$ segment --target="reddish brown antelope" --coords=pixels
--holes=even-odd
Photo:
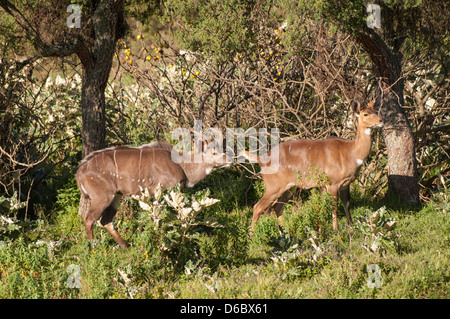
[[[126,248],[126,244],[114,228],[113,220],[118,208],[122,195],[141,195],[141,189],[148,188],[152,195],[159,183],[165,189],[176,186],[179,182],[181,189],[185,186],[192,186],[202,180],[216,167],[226,165],[225,154],[214,154],[208,151],[202,152],[202,163],[194,163],[194,153],[188,153],[188,159],[177,164],[172,159],[172,145],[162,142],[155,142],[139,147],[113,147],[93,152],[85,157],[81,162],[76,174],[77,183],[85,200],[90,200],[89,209],[82,216],[88,239],[93,240],[93,228],[96,221],[100,219],[100,222],[107,230],[121,247]]]
[[[367,108],[361,110],[358,102],[352,100],[352,109],[358,120],[357,136],[353,141],[335,137],[318,140],[293,140],[282,143],[273,148],[270,152],[279,152],[279,168],[274,174],[264,174],[264,168],[272,163],[261,163],[258,156],[249,155],[248,151],[243,153],[248,159],[255,160],[260,164],[262,177],[266,188],[263,196],[254,207],[251,228],[252,234],[256,223],[260,216],[270,205],[274,204],[273,208],[281,222],[281,211],[290,194],[289,189],[295,186],[300,189],[306,189],[324,186],[336,200],[336,207],[333,213],[333,228],[336,232],[338,227],[337,216],[338,195],[342,201],[349,224],[352,223],[349,207],[349,186],[356,178],[363,163],[370,153],[371,147],[371,128],[383,127],[383,121],[373,109],[374,101],[370,102]],[[325,181],[312,176],[317,173],[326,175]]]

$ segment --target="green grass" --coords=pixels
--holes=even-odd
[[[224,228],[193,227],[194,241],[187,243],[190,253],[189,258],[179,259],[153,248],[165,237],[157,237],[145,227],[138,228],[139,209],[131,202],[122,203],[123,209],[116,221],[116,227],[129,245],[129,250],[120,250],[109,234],[99,226],[94,229],[97,243],[93,248],[88,244],[82,223],[77,214],[77,192],[71,183],[58,196],[59,202],[51,216],[30,226],[20,224],[14,232],[7,232],[0,226],[0,298],[431,298],[446,299],[450,297],[450,254],[449,193],[437,193],[434,200],[417,209],[380,202],[372,203],[359,196],[352,201],[352,214],[355,219],[386,205],[388,217],[397,219],[397,226],[392,232],[395,249],[377,253],[366,250],[362,245],[368,240],[360,230],[348,226],[341,207],[339,217],[339,234],[329,230],[330,225],[323,226],[313,242],[322,249],[319,255],[310,240],[313,233],[295,233],[279,226],[275,215],[263,215],[259,221],[254,236],[248,237],[253,204],[262,196],[260,181],[252,182],[242,173],[236,170],[224,171],[218,170],[191,192],[207,187],[211,189],[211,197],[218,198],[221,202],[204,210],[199,218],[217,221]],[[283,212],[287,219],[298,218],[303,227],[315,219],[298,217],[298,211],[309,214],[306,207],[328,206],[311,197],[305,198],[301,205],[294,201],[286,206]],[[378,279],[379,288],[369,287]],[[369,267],[376,267],[377,273],[369,272]],[[79,266],[75,271],[69,265]]]
[[[386,254],[382,256],[368,252],[362,248],[363,238],[345,226],[345,220],[340,220],[340,234],[330,237],[327,263],[310,267],[318,267],[317,272],[283,281],[280,271],[270,260],[270,253],[267,249],[263,258],[261,252],[262,247],[258,244],[252,245],[250,255],[259,255],[260,260],[240,267],[229,267],[218,270],[218,274],[213,280],[210,276],[198,278],[185,282],[177,282],[175,289],[180,292],[179,297],[208,298],[449,298],[450,286],[450,274],[449,247],[450,229],[448,213],[443,213],[437,205],[431,203],[416,213],[403,212],[401,217],[395,212],[391,212],[400,222],[395,232],[399,235],[397,252]],[[367,268],[372,263],[380,268],[381,288],[369,288],[367,283],[370,275]],[[216,291],[210,290],[213,282],[219,287]],[[276,222],[274,217],[265,217],[264,219]]]

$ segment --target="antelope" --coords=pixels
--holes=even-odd
[[[250,155],[246,150],[243,154],[247,159],[258,162],[261,167],[261,174],[266,188],[263,196],[254,206],[251,227],[251,234],[253,234],[255,225],[261,215],[270,205],[274,204],[273,209],[282,224],[281,211],[290,195],[289,189],[295,186],[301,190],[325,186],[335,200],[336,206],[333,212],[333,228],[336,232],[338,228],[337,214],[338,204],[338,196],[342,201],[348,222],[353,223],[349,210],[349,186],[356,178],[371,149],[371,132],[373,128],[379,128],[383,126],[383,121],[373,109],[374,100],[367,107],[361,110],[359,102],[352,101],[351,105],[358,122],[357,127],[357,136],[353,141],[337,137],[315,140],[306,139],[287,141],[272,148],[269,152],[279,152],[279,166],[277,172],[270,174],[264,173],[264,169],[271,163],[262,163],[258,156]],[[321,181],[317,178],[311,177],[315,173],[326,174],[326,178]]]
[[[225,154],[214,154],[208,150],[202,152],[203,158],[200,164],[193,161],[194,153],[187,153],[187,160],[176,163],[172,160],[172,155],[177,152],[170,144],[163,142],[156,142],[138,147],[118,147],[108,148],[92,152],[81,161],[76,173],[76,180],[84,200],[90,200],[89,210],[79,210],[80,215],[83,219],[86,233],[89,241],[93,241],[93,226],[99,220],[120,247],[127,248],[126,244],[114,228],[113,220],[117,212],[120,201],[123,195],[140,195],[142,189],[148,188],[152,195],[160,183],[163,189],[173,187],[180,183],[180,188],[192,186],[204,179],[214,168],[226,165]]]

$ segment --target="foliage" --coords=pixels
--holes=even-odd
[[[18,210],[26,206],[26,202],[21,202],[19,201],[17,192],[13,192],[15,193],[9,198],[2,196],[0,198],[0,208],[1,208],[0,212],[5,215],[8,216],[12,214],[16,217]]]
[[[304,240],[311,236],[311,234],[316,234],[321,238],[326,238],[329,236],[332,217],[331,213],[335,203],[328,192],[321,192],[315,189],[313,189],[308,200],[302,203],[295,204],[295,209],[289,211],[283,215],[283,223],[287,232],[294,236],[298,237],[299,239]]]
[[[5,298],[280,298],[338,298],[447,298],[450,291],[448,283],[449,262],[447,256],[449,244],[448,195],[443,194],[417,212],[399,209],[379,217],[376,223],[367,212],[375,211],[370,204],[354,209],[355,229],[347,228],[345,218],[339,220],[339,235],[332,232],[323,239],[312,233],[303,241],[276,226],[277,236],[266,242],[256,240],[257,232],[240,260],[222,260],[213,268],[208,261],[215,259],[216,251],[205,248],[208,238],[219,239],[237,223],[243,225],[241,214],[233,213],[214,226],[214,221],[207,222],[214,210],[221,215],[219,202],[196,213],[194,209],[206,193],[194,191],[192,195],[186,194],[181,198],[176,190],[170,190],[154,197],[141,196],[142,204],[136,203],[132,219],[122,214],[117,220],[117,227],[130,244],[127,250],[117,249],[116,244],[109,234],[99,227],[97,231],[98,243],[92,248],[88,245],[81,220],[69,227],[43,222],[30,224],[25,231],[27,235],[4,241],[0,246],[0,297]],[[373,240],[371,229],[368,234],[358,230],[358,220],[371,225],[374,230],[393,219],[397,220],[396,235],[397,249],[386,249],[383,254],[371,252],[363,248],[364,244],[371,244]],[[381,288],[369,288],[366,283],[370,276],[366,269],[372,264],[378,265],[382,282]],[[80,277],[80,286],[75,287],[68,285],[68,280],[75,275]],[[166,205],[159,206],[167,200],[179,209]],[[72,271],[71,265],[77,265],[80,273]],[[276,222],[276,218],[261,218],[260,222],[271,219]],[[224,256],[230,246],[224,245]],[[222,201],[229,194],[217,197]],[[58,196],[63,203],[67,196]],[[241,236],[248,237],[248,229]],[[72,210],[61,205],[61,209]],[[218,193],[213,188],[210,193]],[[67,232],[61,234],[63,227]],[[185,245],[180,245],[183,238]]]
[[[213,56],[220,62],[232,60],[236,55],[244,52],[248,54],[248,49],[256,42],[258,30],[255,27],[254,17],[259,8],[254,1],[238,1],[234,0],[226,1],[202,1],[194,0],[192,1],[167,1],[166,5],[168,9],[167,14],[170,20],[175,20],[182,27],[176,29],[176,37],[181,46],[196,52],[204,53],[208,56]]]
[[[188,260],[195,260],[197,257],[198,246],[197,242],[198,238],[198,229],[202,226],[214,228],[224,227],[217,223],[206,219],[200,219],[199,214],[202,208],[216,204],[219,200],[209,198],[209,190],[207,189],[196,193],[190,198],[180,192],[179,188],[162,191],[162,187],[160,186],[156,189],[154,197],[150,195],[147,188],[141,196],[134,195],[133,198],[138,200],[141,208],[143,212],[138,220],[139,225],[137,230],[139,234],[146,252],[159,252],[161,260],[159,262],[165,264],[169,269],[173,266],[175,270],[183,268]]]
[[[362,232],[365,236],[365,242],[362,246],[370,252],[378,253],[382,253],[389,249],[395,249],[395,244],[396,236],[390,232],[396,227],[397,221],[394,219],[386,218],[386,210],[384,206],[364,218],[361,216],[356,219],[355,228]]]
[[[283,231],[280,230],[280,226],[275,218],[271,217],[263,217],[258,223],[255,228],[255,236],[254,240],[261,243],[268,243],[276,249],[284,250],[288,247],[312,237],[318,236],[322,240],[326,239],[330,235],[331,227],[331,213],[334,206],[334,202],[328,192],[323,192],[313,189],[308,199],[303,202],[296,202],[292,205],[289,204],[284,208],[282,218],[282,225]]]
[[[298,244],[290,245],[283,250],[273,252],[273,256],[271,258],[273,261],[275,266],[280,273],[281,280],[294,280],[300,278],[310,278],[320,272],[321,268],[327,264],[327,258],[321,248],[315,245],[314,239],[310,238],[311,241],[314,245],[314,251],[306,248]]]
[[[29,206],[26,211],[32,216],[38,214],[34,205],[45,206],[54,201],[54,196],[57,188],[62,186],[79,158],[79,128],[81,120],[76,106],[79,96],[78,86],[81,79],[77,76],[68,76],[64,78],[59,75],[52,77],[50,73],[50,68],[40,68],[41,64],[32,61],[23,65],[8,58],[3,58],[0,64],[2,70],[0,80],[1,87],[0,92],[2,100],[0,112],[2,124],[0,138],[1,158],[0,156],[1,193],[10,194],[17,192],[20,199],[26,199]],[[36,66],[41,72],[34,72],[34,79],[30,74]],[[34,191],[39,185],[39,191]]]
[[[0,196],[0,245],[12,240],[16,239],[22,235],[29,231],[31,233],[33,231],[30,231],[34,227],[41,224],[40,221],[25,221],[18,218],[17,215],[19,209],[23,208],[28,204],[25,202],[19,202],[17,197],[17,193],[15,192],[12,197],[8,198],[4,196]]]
[[[279,224],[274,216],[266,216],[262,215],[255,227],[253,241],[260,243],[265,243],[269,242],[272,238],[276,238],[280,235]]]
[[[299,277],[309,277],[319,272],[321,267],[327,264],[326,249],[324,244],[330,235],[331,211],[333,203],[328,192],[320,193],[313,189],[308,200],[301,205],[297,205],[292,209],[285,209],[283,216],[283,226],[279,227],[277,221],[273,218],[262,218],[260,222],[256,225],[255,234],[255,241],[259,243],[267,243],[272,249],[272,259],[280,274],[282,280],[289,280]]]

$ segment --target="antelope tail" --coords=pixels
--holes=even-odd
[[[90,200],[89,198],[82,195],[80,198],[78,213],[79,216],[84,219],[89,210],[90,204]]]
[[[80,180],[79,182],[77,178],[77,182],[79,187],[81,191],[80,201],[79,204],[78,215],[84,219],[84,218],[87,213],[89,209],[90,202],[90,198],[86,190]]]

